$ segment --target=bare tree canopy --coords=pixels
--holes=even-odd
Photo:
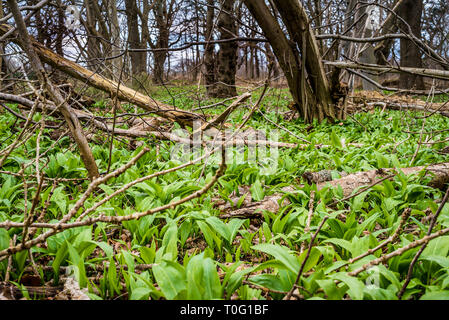
[[[53,300],[216,300],[214,307],[151,305],[169,317],[231,315],[279,316],[290,304],[269,305],[269,300],[402,300],[449,299],[449,1],[443,0],[6,0],[0,2],[0,300],[44,299]],[[264,304],[221,304],[221,300],[264,300]]]

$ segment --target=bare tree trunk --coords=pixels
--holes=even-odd
[[[111,56],[117,58],[112,59],[112,67],[113,65],[112,75],[114,80],[118,82],[122,68],[122,57],[117,57],[120,53],[121,46],[120,39],[120,28],[118,18],[117,7],[115,1],[109,0],[107,4],[108,15],[110,23],[110,31],[112,48],[111,51]]]
[[[279,77],[280,73],[280,71],[277,64],[276,58],[271,49],[271,47],[269,43],[267,41],[265,44],[265,50],[268,63],[268,70],[272,70],[272,77],[276,79]]]
[[[96,26],[97,22],[94,14],[93,3],[91,0],[85,0],[84,4],[86,8],[86,17],[87,45],[88,68],[93,71],[99,70],[99,65],[100,61],[99,59],[102,55],[101,56],[100,42],[95,35],[94,31],[92,30],[96,30]]]
[[[153,8],[154,13],[158,31],[159,32],[157,42],[155,48],[159,49],[168,47],[168,38],[169,34],[167,28],[166,22],[167,12],[166,4],[165,0],[156,0],[155,4]],[[164,66],[167,55],[167,51],[155,51],[154,54],[154,60],[153,81],[160,84],[164,82]]]
[[[254,47],[255,55],[255,64],[254,62],[255,70],[255,75],[256,79],[260,79],[260,66],[259,55],[259,51],[257,46]]]
[[[312,122],[313,118],[320,121],[326,118],[334,119],[342,115],[337,115],[331,91],[324,69],[316,40],[303,7],[298,1],[289,1],[273,0],[292,39],[287,39],[278,22],[263,1],[249,0],[244,0],[244,2],[258,23],[270,43],[284,73],[287,79],[296,107],[306,122]],[[292,41],[296,45],[291,45]]]
[[[142,44],[140,39],[140,35],[138,23],[138,13],[137,9],[136,0],[125,0],[126,11],[128,30],[128,41],[130,49],[142,49]],[[131,66],[132,70],[131,71],[133,76],[137,76],[141,74],[146,72],[146,52],[130,51]]]
[[[402,7],[407,0],[395,0],[392,10],[383,23],[383,26],[380,34],[383,35],[397,31],[397,20],[396,15],[400,9],[402,11]],[[375,48],[375,55],[377,60],[377,64],[381,64],[383,65],[387,64],[388,57],[390,53],[392,46],[394,42],[394,39],[389,39],[379,42]]]
[[[64,56],[63,47],[63,41],[65,29],[64,20],[64,13],[61,0],[57,0],[56,2],[57,6],[58,24],[56,37],[55,42],[55,47],[56,53],[57,53],[62,56]]]
[[[205,44],[204,63],[205,69],[204,76],[206,91],[208,96],[213,96],[213,93],[215,81],[215,69],[214,44]],[[205,37],[206,41],[213,41],[214,9],[214,0],[207,0],[207,9]]]
[[[405,22],[409,24],[414,35],[421,39],[421,27],[423,4],[422,0],[407,0],[398,12],[399,16],[403,18]],[[422,68],[422,62],[420,50],[411,40],[401,38],[400,41],[401,67],[407,67]],[[425,88],[423,78],[416,75],[405,73],[400,73],[399,86],[401,88],[410,88],[419,90]],[[403,30],[407,30],[407,26],[403,26]]]
[[[218,65],[217,70],[215,87],[213,93],[214,97],[231,97],[237,95],[235,84],[235,78],[237,66],[237,53],[238,45],[234,40],[230,42],[226,42],[220,43],[220,49],[218,53],[217,62]],[[225,0],[223,3],[223,11],[219,14],[217,26],[220,31],[220,40],[224,40],[234,38],[238,32],[237,26],[232,15],[234,11],[233,8],[235,0]]]

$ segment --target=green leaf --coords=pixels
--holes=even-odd
[[[300,265],[296,256],[293,255],[290,250],[283,246],[271,244],[261,244],[251,247],[255,250],[264,252],[273,256],[280,262],[289,270],[294,273],[298,273]]]
[[[282,282],[280,280],[278,276],[270,274],[262,274],[254,276],[253,276],[248,279],[250,282],[263,287],[267,288],[271,290],[282,291],[286,292],[291,289],[291,286],[284,286]]]
[[[221,298],[222,290],[220,280],[214,263],[212,259],[204,257],[204,253],[203,253],[192,258],[189,262],[186,268],[187,286],[187,299],[206,299],[208,300]]]
[[[155,279],[166,299],[172,300],[179,295],[182,291],[186,289],[186,276],[185,271],[183,267],[177,263],[170,261],[165,261],[160,264],[154,265],[152,269]]]
[[[349,252],[351,252],[352,248],[352,244],[350,241],[342,239],[332,238],[331,239],[327,239],[322,242],[325,243],[331,243],[337,245],[341,247]]]
[[[419,260],[426,260],[428,261],[437,263],[439,265],[444,268],[449,268],[449,258],[435,255],[428,255],[424,256],[422,255]]]
[[[352,207],[351,207],[354,212],[360,211],[364,203],[364,200],[368,193],[368,191],[364,192],[355,197],[353,201]]]
[[[332,300],[340,300],[343,298],[345,290],[341,290],[345,288],[338,288],[334,280],[330,279],[325,279],[323,280],[315,280],[318,284],[324,291],[327,297],[327,299]]]
[[[106,243],[107,242],[102,242],[90,241],[90,242],[95,244],[101,248],[104,252],[105,253],[107,258],[110,259],[113,255],[113,250],[112,246]]]
[[[348,293],[350,297],[354,300],[361,300],[363,299],[365,284],[361,281],[354,277],[349,276],[345,273],[344,274],[343,272],[332,275],[332,279],[339,280],[345,283],[349,288]]]
[[[145,263],[147,264],[151,264],[154,262],[155,256],[155,252],[154,248],[142,247],[139,248],[140,256]]]
[[[429,242],[427,246],[422,253],[421,257],[432,256],[438,256],[445,257],[448,255],[449,249],[449,236],[442,236],[437,238],[430,241]]]
[[[334,130],[332,130],[331,135],[331,142],[332,146],[334,146],[336,148],[342,148],[342,146],[341,142],[339,138],[336,134]]]
[[[389,166],[389,160],[383,155],[378,152],[375,152],[376,160],[377,160],[377,164],[378,168],[388,168]]]
[[[250,187],[251,194],[254,201],[262,201],[264,198],[265,197],[264,190],[261,184],[259,179],[257,179],[254,184]]]
[[[318,262],[321,256],[321,252],[317,249],[314,247],[312,247],[308,258],[304,266],[303,272],[307,272],[313,268]],[[302,264],[307,254],[307,250],[300,255],[299,259],[299,263]]]
[[[130,273],[134,273],[135,265],[134,256],[133,258],[132,254],[125,250],[122,250],[122,254],[125,261],[128,267],[128,272]]]
[[[232,274],[229,278],[229,280],[226,285],[227,300],[228,298],[229,300],[231,296],[237,289],[237,288],[241,286],[243,279],[244,276],[254,270],[254,268],[245,268],[247,269],[240,270],[236,272],[232,273]]]
[[[112,296],[115,293],[119,294],[120,292],[120,286],[119,282],[117,278],[117,274],[116,265],[112,257],[109,260],[109,265],[107,273],[107,276],[109,284],[109,288],[111,291]]]
[[[440,290],[442,291],[433,291],[425,294],[419,299],[422,300],[449,300],[449,291],[445,290]]]
[[[163,238],[162,245],[165,249],[165,253],[171,253],[173,261],[177,258],[178,253],[177,242],[178,244],[177,225],[175,222],[171,222],[166,231]]]
[[[227,225],[230,236],[228,240],[231,245],[238,231],[241,227],[245,220],[239,219],[231,219],[233,220],[229,221]]]
[[[132,290],[129,300],[148,300],[149,296],[152,291],[151,289],[144,287],[138,287]]]
[[[75,277],[80,286],[80,288],[83,288],[87,286],[87,278],[83,259],[80,257],[78,253],[72,245],[66,241],[67,246],[69,254],[72,264],[74,268]]]
[[[196,222],[204,236],[205,239],[209,247],[213,249],[215,247],[214,244],[214,240],[217,244],[217,248],[218,246],[220,252],[221,248],[221,242],[220,240],[205,222],[198,220]]]
[[[265,222],[263,222],[263,226],[262,226],[264,237],[265,235],[265,240],[267,243],[271,241],[272,237],[271,231],[268,224]]]
[[[0,250],[3,250],[9,247],[10,243],[10,238],[8,232],[4,229],[0,229]]]
[[[67,242],[65,242],[59,247],[54,260],[52,264],[52,267],[54,271],[55,276],[54,281],[57,283],[59,279],[59,275],[60,267],[61,264],[65,259],[68,253],[67,244]]]
[[[225,223],[218,218],[214,216],[213,216],[206,218],[206,220],[205,220],[212,228],[215,231],[219,234],[225,239],[229,241],[230,237],[230,233]]]

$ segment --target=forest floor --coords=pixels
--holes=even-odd
[[[307,124],[298,119],[288,107],[291,100],[287,88],[269,88],[262,102],[243,129],[264,132],[269,139],[298,145],[294,147],[269,148],[249,162],[251,148],[235,146],[233,161],[228,161],[226,171],[212,188],[197,198],[155,214],[117,224],[101,223],[66,230],[48,238],[46,242],[19,252],[0,262],[0,296],[4,299],[82,299],[276,299],[283,299],[291,289],[300,271],[301,277],[292,297],[296,299],[396,299],[406,279],[409,266],[420,246],[402,249],[424,237],[445,191],[427,185],[431,178],[422,171],[407,176],[397,169],[394,175],[366,189],[356,188],[348,198],[341,187],[318,187],[303,177],[305,172],[327,172],[333,180],[363,171],[407,168],[449,162],[449,118],[438,113],[430,114],[414,110],[392,110],[370,102],[373,97],[358,93],[359,99],[345,121]],[[57,222],[75,204],[89,184],[83,164],[69,137],[63,137],[55,144],[55,129],[47,128],[40,135],[38,129],[31,138],[12,152],[0,172],[0,221],[24,222],[24,213],[31,208],[36,185],[26,183],[28,176],[35,175],[34,166],[29,166],[22,175],[10,175],[35,158],[36,142],[40,138],[40,153],[47,152],[41,167],[47,178],[59,179],[56,187],[50,180],[42,186],[38,212],[45,210],[45,222]],[[219,156],[136,184],[100,206],[96,211],[106,215],[122,215],[149,210],[183,198],[205,186],[213,177],[219,166]],[[103,184],[90,196],[79,214],[123,186],[144,176],[181,165],[185,160],[174,157],[175,143],[150,137],[132,139],[116,136],[111,161],[111,171],[125,165],[145,147],[151,149],[125,172]],[[449,299],[449,234],[430,241],[416,264],[402,299]],[[205,99],[203,87],[176,84],[150,90],[151,97],[185,110],[192,110],[219,102],[215,99]],[[110,136],[87,127],[93,153],[101,173],[108,171]],[[0,138],[1,150],[15,136],[24,121],[0,108]],[[251,99],[233,112],[224,125],[230,130],[237,128],[262,92],[260,88],[253,91]],[[0,251],[20,241],[21,228],[0,228]],[[279,194],[275,207],[263,207],[247,216],[232,213],[258,203]],[[110,100],[98,100],[94,107],[96,116],[112,117]],[[445,204],[439,216],[433,232],[449,227],[449,204]],[[232,100],[224,104],[195,111],[212,117],[224,111]],[[122,117],[118,127],[129,129],[134,115]],[[123,103],[117,113],[136,113],[134,107]],[[391,258],[369,267],[366,264],[389,254]],[[177,125],[159,124],[165,130],[182,129]],[[425,98],[405,101],[420,106]],[[16,105],[8,104],[17,114],[23,111]],[[36,113],[32,119],[39,123],[40,113]],[[392,97],[396,104],[405,98]],[[38,235],[46,229],[37,229]]]

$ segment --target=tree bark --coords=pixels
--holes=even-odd
[[[237,69],[237,52],[238,46],[236,41],[228,42],[220,43],[220,49],[217,58],[217,67],[216,82],[213,91],[213,96],[219,98],[223,98],[235,96],[238,94],[235,85],[235,77]],[[233,6],[236,0],[224,0],[221,13],[218,18],[217,26],[220,32],[220,40],[224,40],[234,38],[238,32],[237,26],[232,15],[234,11]]]
[[[394,6],[384,22],[382,28],[380,35],[386,35],[384,34],[394,33],[397,29],[397,20],[396,15],[400,9],[402,11],[402,7],[407,0],[395,0]],[[375,48],[375,55],[377,60],[377,64],[386,64],[394,41],[394,39],[386,39],[385,41],[379,42]]]
[[[262,216],[262,210],[268,210],[272,212],[277,212],[281,206],[289,205],[289,201],[286,197],[280,205],[279,201],[283,198],[283,193],[278,193],[265,197],[262,201],[252,202],[250,195],[246,197],[240,209],[234,209],[227,203],[216,202],[217,208],[226,213],[222,218],[238,217]],[[395,172],[393,169],[381,169],[351,174],[339,179],[317,183],[317,191],[329,186],[334,187],[341,187],[343,191],[343,197],[348,197],[358,188],[370,185],[381,179]],[[415,174],[425,169],[426,175],[432,178],[428,185],[434,188],[443,189],[449,182],[449,163],[441,163],[427,166],[422,166],[406,168],[399,168],[395,170],[400,170],[406,175]],[[281,190],[285,192],[294,192],[295,188],[288,186]],[[235,204],[239,200],[238,196],[235,200],[231,198]],[[241,195],[246,192],[240,192]]]
[[[128,30],[128,41],[130,49],[140,49],[144,48],[141,41],[138,23],[138,11],[136,3],[136,0],[125,0],[126,11]],[[146,72],[146,52],[132,51],[130,52],[131,68],[132,75],[134,77]]]
[[[204,75],[204,79],[206,88],[206,92],[209,97],[213,96],[214,85],[215,81],[215,68],[214,45],[208,43],[205,45],[204,62],[204,66],[205,70]],[[207,0],[207,9],[205,35],[206,42],[214,40],[213,39],[214,11],[214,0]]]
[[[285,1],[277,0],[273,1],[290,35],[290,40],[286,37],[278,22],[263,1],[249,0],[243,1],[259,24],[272,47],[274,52],[287,79],[292,96],[299,112],[306,122],[310,123],[315,119],[321,121],[326,118],[333,119],[343,116],[336,112],[331,89],[327,80],[316,40],[305,11],[299,1]]]
[[[96,24],[97,24],[94,12],[93,6],[93,2],[90,0],[85,0],[84,4],[86,8],[86,25],[87,37],[87,50],[88,64],[88,68],[93,71],[101,71],[101,64],[100,59],[102,55],[101,53],[100,42],[95,35],[94,30],[96,30]],[[41,40],[40,42],[44,44]]]
[[[423,6],[422,0],[407,0],[398,12],[399,16],[403,18],[409,25],[413,34],[417,37],[421,39],[421,26]],[[400,63],[401,67],[407,67],[422,68],[422,62],[420,49],[410,40],[402,38],[400,40],[400,50],[401,58]],[[405,73],[401,73],[399,83],[400,88],[411,88],[420,90],[425,88],[423,78],[417,75]],[[401,24],[403,30],[407,31],[408,29],[405,25]]]
[[[109,0],[107,4],[108,15],[110,23],[110,32],[112,48],[111,49],[111,56],[117,58],[112,59],[112,66],[113,68],[112,73],[112,77],[114,81],[118,81],[121,73],[123,64],[122,63],[122,57],[118,57],[120,54],[121,45],[120,40],[120,28],[118,18],[117,7],[115,1]]]

